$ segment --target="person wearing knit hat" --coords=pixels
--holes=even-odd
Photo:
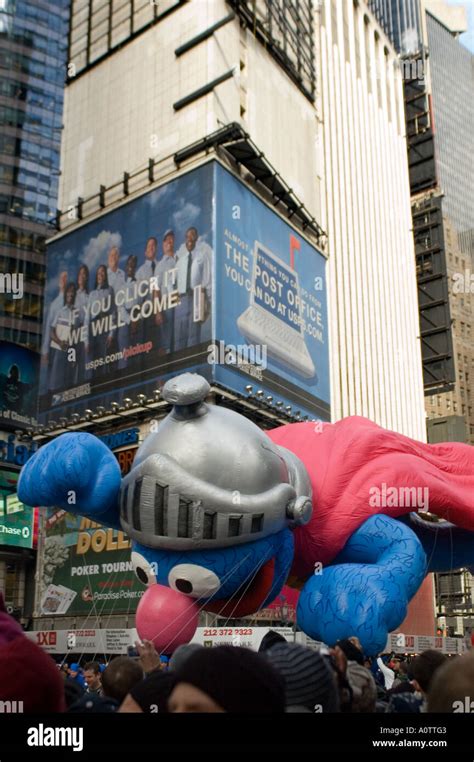
[[[1,594],[0,593],[0,702],[15,702],[14,706],[25,713],[37,713],[59,712],[65,710],[64,682],[57,667],[51,657],[32,641],[25,636],[20,625],[7,614]]]
[[[286,638],[282,635],[273,630],[269,630],[262,639],[258,650],[259,654],[268,650],[278,643],[287,643]]]
[[[272,665],[279,670],[285,680],[286,692],[286,711],[339,712],[339,700],[335,676],[325,657],[318,652],[305,647],[299,644],[282,643],[276,645],[266,652],[265,655]]]
[[[363,653],[361,649],[357,647],[351,639],[344,639],[336,642],[335,648],[339,647],[345,654],[348,661],[353,661],[363,666],[364,664],[364,657]]]
[[[191,642],[192,643],[186,643],[179,646],[176,649],[173,653],[169,662],[169,669],[176,672],[192,654],[204,647],[200,644]]]
[[[275,668],[263,657],[247,648],[230,646],[219,646],[210,648],[203,648],[193,653],[175,673],[176,684],[167,703],[170,713],[186,713],[195,712],[218,713],[265,714],[284,713],[285,697],[284,681]]]

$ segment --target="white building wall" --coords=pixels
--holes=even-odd
[[[227,15],[230,7],[222,0],[192,0],[70,84],[66,90],[60,204],[64,211],[80,197],[96,195],[100,185],[110,186],[145,165],[150,157],[160,160],[233,121],[240,122],[277,171],[328,233],[328,267],[332,403],[334,420],[353,414],[365,415],[376,422],[422,440],[426,437],[416,284],[401,79],[395,53],[364,4],[346,0],[325,0],[315,7],[315,23],[322,22],[316,52],[320,72],[316,105],[312,106],[251,32],[235,19],[178,59],[174,49]],[[175,113],[173,103],[231,69],[235,76],[217,87],[213,92]],[[365,50],[367,37],[369,62],[368,72],[372,93],[368,89]],[[379,76],[381,103],[376,102]],[[364,13],[370,21],[365,34]],[[375,29],[381,37],[376,44]]]
[[[68,85],[66,89],[59,209],[65,210],[76,203],[78,196],[85,198],[98,193],[100,185],[108,186],[121,181],[124,172],[133,172],[146,164],[149,158],[163,159],[231,122],[240,122],[277,170],[316,218],[320,217],[321,169],[316,146],[316,110],[249,30],[242,29],[237,18],[220,28],[208,39],[179,57],[175,57],[175,49],[226,16],[231,8],[222,0],[193,0],[158,23]],[[234,77],[217,86],[213,92],[176,112],[172,104],[233,68]]]
[[[411,227],[410,199],[404,122],[402,85],[396,55],[382,31],[362,2],[354,4],[353,0],[323,0],[321,19],[321,89],[326,185],[326,215],[321,224],[328,234],[331,381],[333,420],[353,414],[365,415],[384,426],[421,440],[426,439],[414,249]],[[359,49],[360,67],[356,60]]]

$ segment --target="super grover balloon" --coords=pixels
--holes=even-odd
[[[132,539],[132,561],[137,575],[147,588],[137,609],[136,622],[139,635],[153,640],[160,651],[169,651],[192,637],[200,609],[231,618],[252,614],[275,599],[286,582],[301,586],[296,619],[304,633],[332,645],[337,639],[357,635],[368,655],[384,649],[388,633],[403,622],[408,604],[428,572],[474,565],[474,448],[458,443],[426,445],[385,429],[362,417],[350,417],[333,424],[295,423],[264,432],[237,412],[204,403],[210,388],[205,378],[187,372],[165,383],[162,395],[174,408],[140,446],[130,473],[122,481],[115,457],[99,439],[89,433],[65,433],[41,448],[23,467],[18,486],[19,497],[25,504],[60,507],[126,532]],[[411,509],[417,494],[428,498],[430,512],[444,520],[433,525]],[[72,489],[75,493],[75,506],[67,501]]]

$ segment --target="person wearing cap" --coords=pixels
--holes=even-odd
[[[180,297],[180,302],[175,310],[175,347],[177,351],[198,344],[206,339],[204,325],[209,326],[210,308],[212,293],[212,249],[200,236],[195,226],[191,226],[186,230],[185,241],[177,251],[177,287]],[[196,303],[200,301],[199,295],[202,299],[202,309],[195,310]]]
[[[168,709],[170,713],[228,713],[251,714],[280,714],[284,712],[285,700],[284,680],[275,668],[262,656],[246,648],[230,646],[218,646],[210,648],[203,648],[192,653],[175,673],[176,684],[172,691],[168,701]]]
[[[158,331],[158,345],[160,353],[168,353],[174,350],[174,308],[170,308],[168,301],[168,295],[176,291],[177,285],[177,258],[174,251],[175,239],[175,235],[173,229],[167,229],[164,234],[162,246],[163,248],[163,256],[159,262],[157,267],[156,274],[158,279],[159,293],[160,297],[166,296],[165,307],[160,316],[161,318]]]
[[[285,679],[286,712],[314,712],[319,713],[338,712],[340,708],[336,680],[335,676],[325,657],[316,651],[295,643],[279,643],[264,652],[265,656]]]
[[[86,689],[87,685],[82,669],[79,663],[71,663],[69,670],[69,677],[80,685],[84,689]]]

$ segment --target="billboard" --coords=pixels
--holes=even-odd
[[[0,428],[20,430],[34,427],[37,423],[37,411],[39,364],[39,354],[10,342],[0,341]]]
[[[44,525],[44,543],[40,573],[39,610],[40,615],[91,615],[94,619],[103,615],[130,613],[135,611],[144,589],[133,571],[131,560],[131,542],[123,532],[106,528],[85,518],[52,508],[46,510]],[[131,428],[100,437],[110,448],[120,447],[114,453],[120,465],[122,477],[130,470],[138,447],[139,428]],[[133,443],[137,446],[123,449],[123,445]]]
[[[52,242],[48,247],[39,407],[41,420],[55,419],[59,415],[81,412],[92,405],[106,405],[137,393],[152,393],[163,379],[196,363],[196,347],[211,341],[212,277],[212,227],[213,165],[208,164],[150,192]]]
[[[245,386],[253,383],[254,388],[268,391],[273,397],[290,403],[293,409],[326,420],[330,420],[329,363],[327,317],[327,295],[324,256],[228,171],[216,165],[216,221],[214,246],[216,254],[216,337],[218,344],[216,355],[220,361],[215,366],[215,379],[239,392],[245,392]]]
[[[130,542],[123,532],[105,528],[87,519],[50,508],[46,513],[46,528],[40,577],[39,610],[40,615],[90,615],[95,619],[104,615],[134,612],[144,589],[134,574],[131,562]]]
[[[325,259],[321,253],[219,163],[213,160],[53,241],[48,248],[48,259],[39,408],[42,422],[99,405],[104,406],[141,393],[151,396],[169,377],[185,370],[195,371],[242,394],[248,382],[256,381],[259,388],[305,414],[329,421],[329,374],[327,333]]]
[[[0,470],[0,545],[5,545],[31,549],[34,544],[34,526],[35,514],[34,510],[20,502],[16,493],[16,486],[18,478],[18,472],[12,471]]]

